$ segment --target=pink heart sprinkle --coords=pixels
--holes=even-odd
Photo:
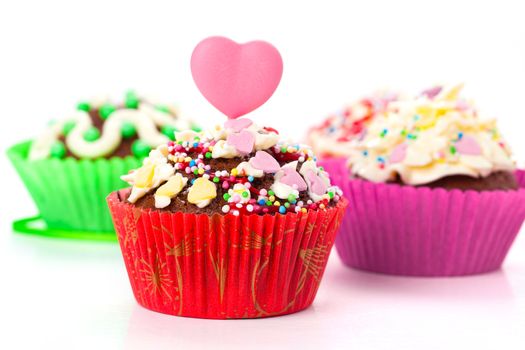
[[[440,86],[436,86],[434,87],[433,87],[423,91],[422,94],[422,95],[426,95],[429,99],[433,99],[442,91],[442,87]]]
[[[252,152],[254,147],[255,141],[255,137],[250,131],[244,130],[239,133],[233,133],[228,136],[226,142],[230,145],[234,147],[241,154],[248,154]]]
[[[236,132],[238,132],[251,126],[253,123],[250,119],[244,118],[240,118],[242,119],[228,119],[224,124],[224,128],[227,129],[232,129]]]
[[[389,159],[389,162],[393,164],[393,163],[397,163],[403,161],[405,158],[408,145],[405,143],[402,144],[397,146],[392,152]]]
[[[249,160],[249,163],[253,168],[261,170],[267,173],[273,173],[277,172],[280,168],[280,166],[273,156],[264,151],[257,151],[254,157]]]
[[[461,138],[461,139],[456,142],[455,146],[458,153],[468,155],[481,155],[482,151],[479,145],[475,139],[469,136],[465,135]]]
[[[299,191],[303,191],[307,189],[307,185],[304,180],[301,176],[295,169],[289,168],[283,168],[284,173],[285,174],[281,177],[280,182],[292,187],[297,184],[297,190]]]
[[[306,173],[306,178],[309,183],[311,191],[315,194],[319,195],[323,195],[325,194],[327,190],[327,186],[326,185],[322,180],[314,171],[310,170]]]
[[[191,69],[193,78],[198,88],[205,98],[215,107],[230,118],[235,119],[256,109],[270,98],[279,84],[282,75],[283,65],[282,59],[276,48],[264,41],[254,41],[243,44],[239,44],[227,38],[221,37],[210,37],[200,42],[193,51],[191,59]]]

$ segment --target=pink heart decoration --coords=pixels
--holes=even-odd
[[[281,177],[280,182],[287,185],[292,187],[297,184],[297,190],[302,191],[306,190],[307,189],[307,185],[304,180],[301,176],[295,169],[289,168],[282,168],[283,172],[284,170],[284,175]]]
[[[227,129],[232,129],[236,132],[238,132],[251,126],[254,123],[249,119],[245,118],[242,118],[238,119],[229,119],[224,123],[224,127]]]
[[[261,170],[267,173],[273,173],[277,172],[280,168],[279,163],[275,159],[275,158],[268,153],[264,151],[257,151],[254,157],[249,160],[249,163],[253,168]]]
[[[393,163],[397,163],[403,161],[405,158],[408,145],[405,143],[402,144],[397,146],[392,152],[389,159],[389,162],[393,164]]]
[[[248,154],[252,152],[254,147],[255,141],[255,137],[250,131],[244,130],[239,133],[233,133],[228,136],[226,142],[230,145],[236,148],[237,151],[241,154]]]
[[[310,170],[306,173],[306,178],[309,183],[311,191],[315,194],[320,195],[324,195],[326,192],[328,187],[327,186],[322,180],[314,171]]]
[[[230,118],[235,119],[256,109],[269,99],[279,84],[282,75],[283,65],[282,59],[276,48],[264,41],[254,41],[243,44],[239,44],[227,38],[221,37],[210,37],[200,42],[194,50],[191,59],[191,69],[194,80],[198,88],[205,98],[215,107]]]
[[[479,145],[475,139],[467,135],[464,135],[461,139],[456,142],[455,146],[458,153],[468,155],[479,155],[483,152],[482,151]]]

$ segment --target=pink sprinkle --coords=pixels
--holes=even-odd
[[[191,173],[191,170],[188,166],[187,168],[186,166],[185,171],[187,174]]]
[[[227,189],[229,188],[229,183],[226,181],[225,180],[222,184],[222,188]]]
[[[235,180],[235,177],[234,176],[230,176],[230,179],[228,179],[232,182],[236,181]]]
[[[266,196],[267,194],[267,190],[265,189],[261,189],[259,192],[260,195],[262,196]]]

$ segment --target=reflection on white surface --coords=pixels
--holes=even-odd
[[[500,271],[475,277],[445,278],[406,278],[367,273],[345,268],[335,256],[331,260],[322,287],[313,307],[297,314],[267,319],[253,320],[235,320],[217,321],[175,317],[156,313],[135,305],[131,314],[125,344],[126,349],[142,349],[154,345],[157,349],[184,348],[198,344],[204,348],[226,349],[241,345],[262,349],[272,347],[292,348],[300,344],[307,348],[322,348],[329,344],[341,346],[345,344],[359,346],[366,344],[385,344],[394,337],[401,337],[407,345],[418,344],[427,337],[435,338],[435,344],[428,343],[428,348],[449,343],[449,339],[442,337],[442,332],[478,333],[481,328],[499,326],[504,319],[506,323],[522,322],[520,311],[505,271]],[[412,334],[416,327],[425,330],[420,334]]]

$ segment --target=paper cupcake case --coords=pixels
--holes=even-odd
[[[128,192],[122,191],[110,194],[108,200],[133,292],[138,303],[148,309],[162,313],[181,316],[218,319],[237,318],[255,318],[282,315],[297,312],[311,305],[318,289],[347,201],[341,201],[334,207],[320,211],[311,211],[305,214],[289,213],[285,215],[213,215],[162,212],[155,210],[142,210],[120,200]]]
[[[40,231],[36,230],[32,233],[57,235],[69,237],[103,239],[116,239],[111,218],[105,199],[109,193],[127,186],[126,182],[120,181],[120,176],[141,165],[141,160],[133,157],[90,160],[77,160],[72,158],[60,159],[47,159],[32,161],[27,159],[31,142],[23,142],[12,147],[8,150],[7,154],[33,199],[40,215],[47,227]],[[28,229],[31,218],[14,223],[15,229]]]
[[[349,202],[349,206],[336,241],[336,250],[345,264],[355,268],[387,274],[421,276],[452,276],[478,274],[492,271],[500,268],[525,218],[525,171],[517,170],[516,175],[520,189],[515,191],[489,191],[483,192],[436,189],[373,183],[361,180],[349,180],[345,159],[330,159],[320,162],[329,173],[334,183],[341,187]]]

